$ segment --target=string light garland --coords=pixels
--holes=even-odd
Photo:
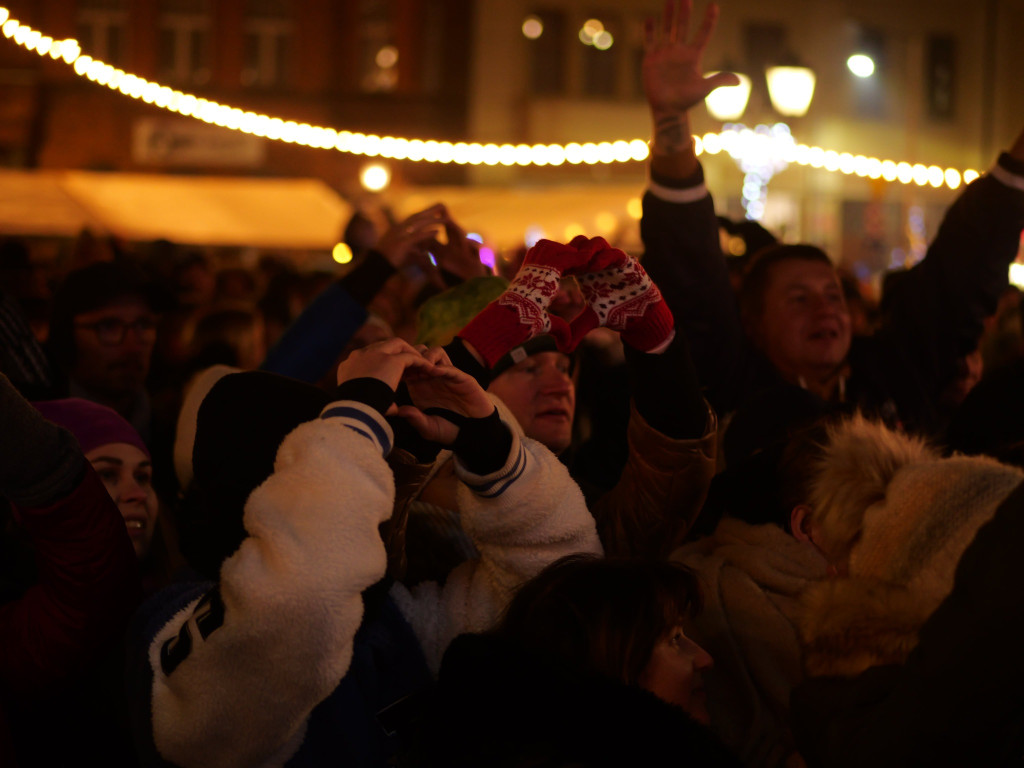
[[[548,166],[642,162],[650,156],[647,141],[639,139],[594,143],[544,144],[487,144],[413,139],[359,133],[291,121],[233,107],[170,88],[129,73],[82,53],[79,43],[73,39],[56,40],[11,17],[8,9],[0,6],[0,28],[4,36],[25,49],[71,66],[76,74],[129,97],[181,115],[240,132],[277,141],[371,157],[447,164],[501,166]],[[804,166],[890,182],[956,189],[978,177],[978,171],[928,166],[837,152],[795,142],[787,152],[787,161]],[[724,150],[735,156],[744,149],[736,131],[725,130],[694,138],[696,154],[716,154]]]

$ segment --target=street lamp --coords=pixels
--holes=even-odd
[[[793,156],[796,145],[788,125],[780,122],[771,126],[759,125],[753,129],[735,121],[741,118],[750,95],[751,83],[749,76],[738,74],[740,85],[715,89],[705,100],[709,113],[715,118],[725,123],[722,134],[722,146],[737,163],[744,174],[742,201],[746,218],[750,220],[760,220],[764,214],[768,183],[774,175],[787,167]],[[773,106],[778,113],[787,117],[801,117],[806,114],[813,96],[815,81],[814,72],[808,68],[795,65],[769,67],[766,72],[769,95]]]

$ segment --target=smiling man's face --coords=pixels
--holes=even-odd
[[[532,355],[495,377],[488,389],[505,403],[519,422],[525,434],[543,444],[556,454],[566,449],[571,442],[575,403],[575,389],[570,375],[571,361],[567,355],[554,351],[545,351]]]
[[[829,374],[841,365],[849,351],[851,340],[851,322],[838,276],[830,265],[801,259],[786,259],[772,266],[764,294],[763,309],[759,322],[753,332],[754,339],[785,379],[796,382],[800,377],[818,378]]]

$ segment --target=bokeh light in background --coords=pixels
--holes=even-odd
[[[867,78],[872,76],[875,71],[875,64],[872,58],[864,54],[853,54],[847,60],[847,66],[851,73],[860,78]]]
[[[345,242],[339,242],[332,249],[332,259],[339,264],[347,264],[351,262],[353,258],[353,253],[350,247]]]
[[[360,181],[363,187],[368,190],[374,192],[379,192],[387,188],[390,182],[391,175],[389,170],[386,166],[374,163],[363,167],[360,173]]]
[[[536,40],[543,34],[544,28],[541,19],[534,15],[526,17],[522,24],[522,32],[525,37],[531,40]]]

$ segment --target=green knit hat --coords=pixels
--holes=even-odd
[[[451,341],[460,330],[492,301],[499,297],[509,287],[509,282],[503,278],[494,276],[472,278],[425,301],[418,311],[416,344],[424,344],[430,346],[443,346]]]

